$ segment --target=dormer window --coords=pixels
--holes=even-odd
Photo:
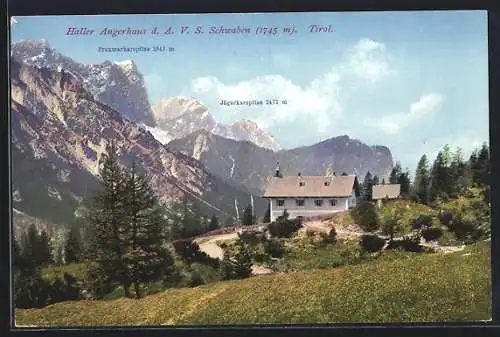
[[[305,182],[299,182],[299,186],[305,186]]]
[[[324,186],[330,186],[330,182],[326,181],[328,182],[324,182]]]

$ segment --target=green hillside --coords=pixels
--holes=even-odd
[[[418,322],[487,320],[491,317],[491,281],[490,244],[483,242],[468,247],[462,251],[449,254],[403,254],[396,260],[392,254],[369,263],[332,269],[307,271],[254,277],[242,280],[223,282],[187,289],[172,289],[137,300],[124,298],[110,301],[90,301],[62,302],[40,309],[15,310],[17,325],[55,326],[132,325],[209,324],[317,323],[338,322]]]

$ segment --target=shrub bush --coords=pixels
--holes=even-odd
[[[401,250],[409,252],[419,253],[425,251],[424,247],[420,245],[420,237],[416,236],[412,237],[406,237],[402,239],[393,240],[389,241],[389,242],[386,249],[389,250]]]
[[[446,226],[450,232],[453,232],[458,240],[467,243],[471,243],[489,237],[491,228],[491,215],[490,204],[484,201],[483,190],[476,188],[470,188],[465,194],[455,199],[444,202],[439,202],[437,205],[440,211],[439,218],[442,224]]]
[[[253,246],[258,245],[256,244],[263,243],[266,239],[266,238],[264,234],[256,231],[242,231],[244,232],[238,234],[239,239],[248,245]]]
[[[404,204],[400,203],[393,203],[384,210],[381,222],[381,230],[383,234],[388,236],[392,240],[396,236],[407,234],[411,229],[409,225],[408,216],[408,208],[406,208]]]
[[[443,230],[441,228],[437,227],[432,227],[430,228],[426,228],[422,230],[422,237],[427,241],[435,241],[439,239],[443,234]]]
[[[48,304],[50,293],[50,284],[43,279],[39,269],[35,268],[21,271],[19,274],[14,276],[14,304],[16,308],[42,308]]]
[[[360,240],[360,246],[363,251],[366,252],[372,253],[380,251],[384,246],[386,244],[386,240],[376,235],[372,234],[367,234],[362,236]]]
[[[213,283],[221,280],[221,276],[218,270],[211,266],[206,265],[198,263],[193,263],[190,267],[191,274],[197,276],[194,278],[199,278],[201,279],[201,283],[196,285]]]
[[[271,236],[281,238],[289,238],[293,236],[293,234],[297,232],[302,226],[301,220],[296,218],[297,219],[289,219],[291,220],[285,219],[279,220],[271,223],[268,228]]]
[[[280,258],[284,256],[285,252],[285,248],[283,244],[279,239],[275,238],[271,238],[271,239],[267,241],[264,245],[265,253],[274,258]]]
[[[432,215],[428,214],[418,214],[417,216],[413,217],[410,221],[410,226],[415,230],[421,230],[428,229],[432,227],[434,223],[434,219]]]
[[[184,270],[176,265],[171,271],[168,276],[165,277],[163,281],[163,286],[166,288],[182,287],[187,286],[189,282],[186,281],[188,277],[187,273],[182,271]]]
[[[251,254],[248,248],[244,243],[240,242],[237,252],[232,256],[228,253],[224,255],[224,258],[221,264],[221,278],[225,280],[240,279],[246,278],[250,276],[252,272],[252,267]]]
[[[261,243],[260,243],[253,248],[252,253],[253,259],[255,262],[262,263],[268,260],[269,259],[269,255],[267,253],[265,248],[265,244]]]
[[[205,253],[200,250],[199,245],[195,242],[191,240],[187,239],[188,240],[178,240],[173,243],[174,249],[176,253],[184,262],[189,263],[200,263],[208,265],[218,269],[219,264],[219,260],[212,258]]]
[[[366,232],[374,232],[379,229],[380,225],[380,220],[378,212],[375,205],[371,202],[367,201],[361,201],[356,207],[351,214],[356,223]]]
[[[331,230],[327,233],[322,232],[320,235],[321,237],[321,242],[324,244],[331,244],[336,242],[337,233],[336,232],[335,228],[331,228]]]

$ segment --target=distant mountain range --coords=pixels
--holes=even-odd
[[[186,197],[198,203],[207,213],[228,216],[234,215],[234,198],[238,199],[243,206],[249,203],[250,196],[243,186],[237,187],[235,183],[229,184],[207,172],[199,162],[187,156],[169,151],[149,133],[134,123],[122,117],[120,113],[95,99],[85,88],[82,80],[71,73],[22,64],[12,60],[11,65],[12,91],[12,151],[14,207],[27,214],[60,223],[69,219],[85,195],[97,188],[98,162],[107,144],[112,140],[116,142],[120,150],[122,164],[129,165],[134,158],[140,168],[151,176],[154,187],[165,201],[176,200]],[[261,213],[265,210],[264,200],[257,198],[255,203]]]
[[[361,182],[368,171],[382,178],[387,178],[392,170],[393,162],[390,150],[383,146],[368,146],[347,136],[335,137],[311,146],[297,148],[290,150],[283,150],[276,152],[259,147],[250,142],[238,141],[224,138],[205,131],[197,131],[184,138],[171,141],[167,146],[171,150],[180,152],[201,162],[207,170],[225,180],[243,184],[251,191],[259,194],[263,193],[267,182],[274,172],[278,162],[283,175],[324,175],[328,167],[338,174],[346,173],[359,175]]]
[[[328,167],[338,172],[357,173],[362,179],[368,170],[380,177],[387,177],[393,165],[390,149],[383,146],[369,146],[347,136],[335,137],[313,145],[284,151],[277,142],[254,122],[246,120],[229,125],[218,123],[205,106],[195,98],[173,97],[159,101],[151,106],[143,78],[133,61],[117,62],[108,61],[95,65],[80,64],[52,49],[47,41],[23,41],[13,45],[11,55],[12,98],[11,104],[13,183],[13,206],[25,215],[56,223],[68,223],[84,198],[97,188],[98,161],[108,143],[113,139],[119,145],[121,160],[126,165],[135,157],[141,169],[151,175],[154,187],[165,201],[187,197],[197,203],[207,215],[217,214],[223,217],[234,216],[234,199],[244,208],[249,202],[250,193],[254,194],[257,214],[263,215],[267,203],[259,197],[278,163],[285,174],[322,175]]]
[[[278,143],[255,123],[247,120],[240,121],[230,125],[220,124],[198,100],[191,98],[173,97],[161,100],[150,106],[147,91],[143,75],[139,72],[134,60],[116,62],[106,61],[100,64],[81,64],[53,49],[46,40],[32,40],[15,43],[12,47],[11,54],[13,58],[20,62],[56,70],[62,68],[81,79],[85,88],[98,100],[118,111],[129,120],[141,124],[159,140],[165,143],[171,140],[184,137],[195,131],[205,130],[230,139],[251,141],[259,146],[275,150],[281,149]]]

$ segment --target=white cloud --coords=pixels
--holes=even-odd
[[[262,125],[268,127],[275,127],[284,123],[302,121],[313,127],[316,132],[326,132],[333,133],[338,130],[333,129],[339,124],[334,122],[339,120],[342,114],[342,98],[343,88],[349,86],[353,75],[371,84],[382,79],[390,73],[389,59],[386,55],[386,49],[384,44],[367,39],[363,39],[350,49],[346,59],[333,66],[322,75],[313,79],[306,85],[298,85],[282,75],[266,75],[235,83],[224,83],[214,76],[201,77],[193,79],[185,92],[187,96],[197,96],[214,109],[220,100],[263,100],[270,99],[287,100],[288,104],[284,105],[270,105],[247,107],[236,107],[223,108],[231,114],[244,114],[246,118],[255,120]],[[272,56],[274,62],[283,65],[290,64],[291,60],[286,55],[276,54]]]
[[[339,83],[340,77],[333,71],[313,81],[307,87],[302,87],[292,82],[288,79],[280,75],[269,75],[257,77],[248,81],[243,81],[233,84],[225,84],[214,77],[204,77],[193,79],[190,89],[198,96],[205,94],[209,97],[216,97],[220,100],[240,100],[244,101],[259,100],[273,99],[286,100],[287,104],[257,106],[249,107],[228,107],[227,109],[238,113],[245,112],[246,118],[257,120],[259,124],[269,127],[278,124],[290,122],[305,118],[315,123],[316,129],[320,132],[324,131],[330,124],[332,118],[340,115],[341,109],[339,102]]]
[[[388,134],[395,134],[406,128],[410,125],[417,122],[430,115],[435,113],[444,100],[444,99],[439,93],[431,93],[424,95],[416,102],[410,105],[408,113],[400,113],[388,115],[380,117],[369,117],[366,121],[366,125],[378,128],[379,129]]]
[[[386,50],[386,46],[382,43],[367,39],[361,39],[351,50],[351,51],[348,63],[348,69],[352,71],[356,75],[365,80],[372,82],[377,82],[391,73],[391,69],[389,64],[390,58]]]
[[[11,17],[10,20],[10,24],[13,25],[19,22],[14,18],[16,17]]]

